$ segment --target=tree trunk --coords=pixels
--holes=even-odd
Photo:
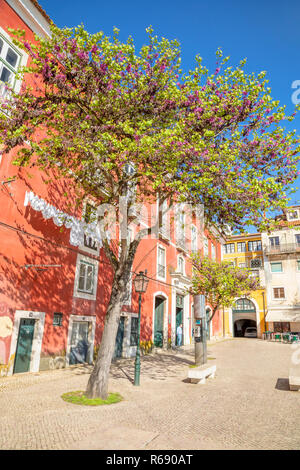
[[[105,318],[104,329],[95,365],[88,382],[86,392],[86,396],[89,398],[94,398],[99,397],[103,399],[106,399],[108,395],[108,386],[109,372],[115,348],[116,339],[122,307],[122,303],[123,297],[126,291],[126,273],[122,273],[122,277],[115,276],[112,289],[110,300]]]
[[[121,253],[117,268],[115,272],[110,299],[105,318],[104,328],[98,353],[95,365],[88,382],[86,392],[87,398],[99,398],[106,399],[108,396],[108,384],[110,368],[115,348],[116,339],[123,302],[124,296],[126,292],[126,288],[129,282],[134,258],[140,240],[134,240],[130,245],[128,252],[126,243],[121,246]],[[110,254],[109,249],[107,249],[107,254]]]

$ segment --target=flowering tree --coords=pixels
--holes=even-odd
[[[81,27],[61,30],[53,26],[51,38],[37,39],[37,45],[26,43],[23,31],[15,32],[17,45],[29,54],[32,63],[23,71],[34,75],[35,85],[30,88],[24,86],[19,94],[12,93],[12,98],[5,106],[6,113],[0,116],[0,138],[6,152],[18,147],[17,165],[24,166],[33,163],[56,178],[69,178],[77,192],[78,202],[88,195],[99,203],[112,205],[116,210],[116,219],[119,226],[124,218],[130,222],[133,216],[132,207],[134,203],[159,198],[161,202],[183,201],[203,205],[207,222],[241,228],[246,222],[265,229],[267,222],[263,214],[285,207],[287,203],[286,186],[295,180],[298,146],[299,141],[293,133],[286,133],[279,123],[294,116],[285,117],[284,109],[272,100],[264,72],[257,75],[244,73],[244,60],[236,67],[227,67],[221,51],[217,51],[217,68],[211,75],[202,64],[200,57],[196,57],[196,67],[187,74],[182,73],[180,62],[180,50],[177,41],[160,40],[148,29],[148,42],[137,53],[132,38],[123,43],[118,38],[118,30],[111,39],[101,32],[91,35]],[[122,304],[136,251],[142,237],[148,234],[148,229],[140,229],[132,242],[123,234],[115,240],[108,239],[106,232],[102,227],[103,247],[113,269],[114,277],[99,354],[87,388],[87,395],[106,397],[109,370],[113,353]],[[119,196],[123,196],[125,211],[122,219]]]
[[[259,288],[259,279],[252,277],[250,269],[236,267],[225,261],[221,262],[215,261],[207,257],[201,258],[200,254],[194,254],[192,258],[193,260],[193,272],[191,292],[194,295],[204,295],[206,300],[212,307],[212,313],[208,321],[210,322],[218,309],[222,306],[227,307],[231,306],[235,297],[242,295],[248,296],[250,292]]]

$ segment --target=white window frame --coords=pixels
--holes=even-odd
[[[193,252],[197,252],[198,250],[198,235],[196,226],[192,224],[191,227],[191,251]]]
[[[300,246],[300,239],[299,242],[297,240],[297,236],[300,238],[300,233],[296,233],[295,235],[294,233],[295,240],[295,244],[298,246]]]
[[[215,245],[211,240],[211,257],[214,261],[215,260],[217,259],[217,250]]]
[[[235,249],[235,243],[233,242],[229,242],[231,243],[226,243],[224,246],[224,254],[231,254],[236,252]],[[227,249],[228,246],[231,246],[229,247],[233,246],[233,251],[231,251],[231,247],[229,252]]]
[[[178,255],[177,260],[177,272],[183,275],[185,275],[185,260],[183,256],[182,255]],[[180,260],[182,263],[182,270],[180,270]]]
[[[247,251],[247,246],[246,242],[237,242],[237,252],[239,253],[243,253]],[[244,249],[243,250],[239,249],[239,245],[243,245],[244,247]]]
[[[248,241],[248,251],[251,252],[255,252],[262,251],[262,241],[260,240],[252,240]],[[251,244],[254,245],[254,244],[256,245],[256,249],[250,249],[249,245]],[[257,250],[257,245],[260,244],[260,248],[258,249]]]
[[[98,277],[98,269],[99,265],[98,261],[86,256],[80,254],[77,255],[76,267],[73,296],[78,298],[82,298],[88,300],[96,300],[97,291]],[[93,288],[91,293],[86,292],[79,290],[79,286],[80,268],[82,262],[88,264],[93,265],[94,269]]]
[[[186,222],[184,210],[182,205],[177,206],[176,223],[176,244],[179,248],[184,249],[186,249],[186,242],[185,238],[186,232],[186,226],[185,222]]]
[[[167,266],[166,259],[166,248],[163,246],[159,244],[157,246],[157,278],[161,280],[166,280],[166,266]],[[160,266],[163,266],[163,265],[160,264],[160,259],[159,255],[161,249],[164,253],[164,273],[165,275],[163,276],[160,275]]]
[[[294,221],[299,220],[299,210],[297,209],[291,209],[287,211],[287,220],[290,221]],[[294,214],[296,213],[297,214],[296,217],[290,217],[290,213],[294,213]]]
[[[268,238],[269,245],[272,249],[272,247],[276,247],[276,246],[280,247],[281,241],[279,236],[272,236]],[[278,238],[278,245],[277,243],[273,244],[272,245],[271,240],[275,240],[275,239],[277,240]]]
[[[28,58],[28,54],[24,51],[20,49],[12,43],[12,39],[9,35],[4,29],[0,27],[0,36],[4,43],[6,50],[8,46],[9,47],[15,52],[17,53],[19,57],[16,69],[18,71],[20,67],[25,66],[27,63]],[[11,70],[14,74],[14,83],[12,87],[17,94],[19,92],[21,88],[22,80],[15,77],[16,72],[14,72]],[[5,62],[4,58],[2,63],[2,57],[0,62],[1,64]],[[8,66],[7,68],[11,69],[12,68]],[[0,104],[1,102],[1,95],[0,97]],[[2,66],[0,66],[0,69],[2,69]],[[1,89],[0,91],[0,96],[1,94]]]
[[[204,234],[203,241],[203,254],[204,256],[208,256],[209,254],[209,246],[208,239]]]

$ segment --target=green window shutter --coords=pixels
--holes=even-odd
[[[284,271],[283,270],[282,267],[282,263],[280,262],[276,263],[271,263],[271,272],[275,273],[280,272]]]

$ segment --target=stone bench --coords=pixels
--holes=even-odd
[[[206,364],[197,367],[189,368],[188,374],[188,378],[189,378],[191,383],[196,383],[205,384],[206,380],[206,378],[213,378],[215,377],[216,369],[216,365],[214,364],[210,365]]]
[[[289,386],[291,391],[299,391],[300,389],[300,367],[296,368],[297,367],[291,367],[289,373]]]

